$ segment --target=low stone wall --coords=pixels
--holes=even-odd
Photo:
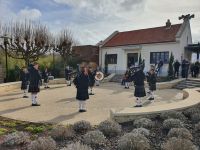
[[[194,106],[200,104],[200,88],[197,88],[193,89],[184,89],[183,92],[184,92],[183,97],[184,99],[181,101],[176,102],[172,103],[155,106],[150,106],[138,108],[129,107],[116,111],[115,109],[111,109],[110,112],[110,117],[114,120],[120,123],[131,121],[139,117],[144,117],[148,116],[157,115],[161,113],[174,110],[177,111],[186,109]]]

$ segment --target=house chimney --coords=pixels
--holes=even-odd
[[[166,29],[170,29],[171,27],[171,23],[169,18],[166,23]]]

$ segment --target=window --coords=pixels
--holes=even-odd
[[[151,52],[150,55],[150,64],[154,64],[159,62],[161,60],[164,62],[162,63],[166,63],[165,64],[169,62],[169,52]]]
[[[108,64],[117,64],[117,54],[107,54],[107,60]]]

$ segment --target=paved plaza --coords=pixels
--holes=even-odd
[[[0,93],[0,115],[2,116],[20,120],[35,122],[46,122],[59,123],[64,124],[73,123],[77,121],[84,120],[90,121],[94,125],[104,120],[109,118],[110,114],[110,109],[113,108],[119,110],[125,107],[134,107],[131,109],[141,109],[139,108],[134,108],[135,103],[135,99],[133,95],[134,86],[129,89],[125,89],[120,85],[116,83],[104,83],[99,87],[95,87],[94,91],[95,95],[91,96],[87,103],[87,112],[83,113],[78,113],[78,104],[75,98],[76,94],[76,90],[74,86],[68,87],[64,84],[52,85],[50,89],[45,90],[41,90],[41,91],[38,97],[39,103],[42,105],[39,107],[32,107],[30,98],[26,99],[22,98],[22,91],[18,90],[8,92]],[[144,97],[144,107],[147,107],[151,105],[155,105],[157,106],[168,103],[172,103],[183,99],[183,95],[182,91],[174,89],[164,89],[155,91],[156,99],[154,103],[150,103]],[[43,87],[40,88],[43,89]]]

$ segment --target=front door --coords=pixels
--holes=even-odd
[[[128,69],[130,66],[135,65],[136,62],[138,62],[138,53],[128,53],[127,56],[127,65]]]

